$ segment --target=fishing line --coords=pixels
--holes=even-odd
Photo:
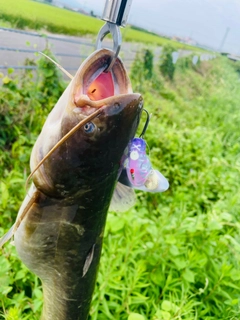
[[[150,121],[152,116],[152,112],[150,115],[149,112],[145,109],[142,110],[145,111],[145,112],[147,116],[147,118],[141,134],[140,133],[139,138],[144,139],[144,136],[148,127]],[[150,156],[150,148],[147,142],[144,140],[146,143],[146,145],[148,149],[148,153]]]
[[[59,146],[63,143],[74,134],[77,130],[83,126],[91,120],[98,116],[98,115],[102,113],[102,109],[98,109],[98,110],[94,112],[89,116],[83,120],[81,121],[68,132],[65,136],[60,139],[57,143],[47,154],[38,164],[28,177],[26,181],[25,188],[27,189],[28,184],[30,179],[31,179],[34,174],[39,168]]]
[[[147,118],[143,129],[142,132],[139,136],[139,138],[140,138],[144,139],[144,135],[148,127],[150,119],[151,119],[152,114],[148,114],[150,113],[145,109],[142,110],[145,111],[145,112],[147,116]]]

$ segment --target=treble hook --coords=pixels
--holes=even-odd
[[[148,111],[145,109],[142,110],[145,111],[145,112],[147,116],[147,118],[143,129],[141,134],[140,134],[139,138],[144,138],[144,135],[146,131],[149,124],[150,118],[151,120],[151,115],[149,115]]]

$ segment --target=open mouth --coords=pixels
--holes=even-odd
[[[75,78],[76,80],[74,85],[75,89],[73,93],[73,98],[75,106],[79,108],[88,113],[86,108],[99,108],[103,106],[108,98],[119,95],[124,94],[132,93],[132,89],[130,83],[126,70],[123,64],[120,59],[117,59],[110,71],[105,72],[107,66],[112,55],[112,52],[106,49],[101,49],[96,56],[96,53],[92,55],[85,61],[82,69],[77,74]],[[76,82],[80,79],[80,83]]]
[[[112,76],[111,72],[106,72],[108,73],[101,73],[90,85],[87,90],[87,96],[88,96],[90,100],[95,101],[104,99],[110,97],[114,95],[114,85]]]

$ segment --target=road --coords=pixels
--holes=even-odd
[[[56,57],[58,62],[68,71],[73,74],[74,74],[83,60],[95,50],[96,37],[77,37],[53,34],[45,32],[43,36],[39,36],[39,34],[35,32],[26,32],[17,30],[1,28],[0,26],[0,72],[6,74],[8,67],[14,67],[17,73],[19,68],[23,67],[26,59],[36,60],[40,58],[35,52],[42,51],[47,47],[53,52]],[[154,61],[157,65],[161,53],[161,49],[160,47],[137,43],[131,43],[123,42],[121,48],[120,55],[128,71],[129,70],[137,52],[141,51],[142,48],[148,48],[154,52]],[[103,47],[111,48],[113,47],[112,42],[109,38],[103,41]],[[180,50],[177,55],[180,59],[180,57],[190,54],[192,51]]]
[[[50,39],[46,37],[32,36],[34,35],[5,31],[7,30],[0,29],[0,72],[5,73],[7,72],[7,67],[23,67],[26,58],[35,60],[39,58],[34,52],[21,52],[21,50],[37,51],[41,51],[48,47],[56,56],[59,63],[70,72],[74,73],[78,68],[83,59],[85,58],[95,50],[95,43],[96,39],[88,37],[83,38],[79,37],[73,37],[46,33]],[[122,45],[120,54],[127,68],[129,69],[132,62],[133,61],[137,51],[141,48],[141,44],[123,43]],[[112,44],[111,40],[104,40],[103,45],[104,46],[111,48]],[[11,51],[11,49],[16,49],[20,51]],[[67,42],[64,40],[70,40],[74,42]],[[73,56],[63,56],[67,54]],[[52,36],[55,39],[51,39]],[[78,43],[82,41],[82,44]]]

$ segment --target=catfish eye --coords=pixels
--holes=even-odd
[[[84,127],[84,131],[87,133],[92,133],[95,129],[96,127],[94,123],[90,122],[89,122],[85,124]]]

